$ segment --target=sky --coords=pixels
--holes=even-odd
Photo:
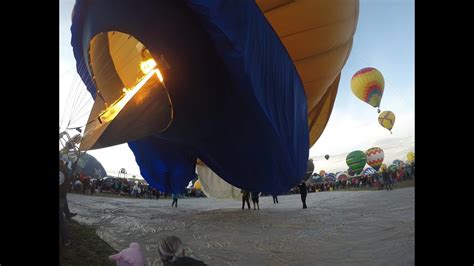
[[[385,154],[384,163],[390,164],[394,159],[406,160],[406,154],[410,151],[414,151],[414,0],[360,0],[358,24],[351,53],[342,73],[338,92],[330,119],[322,135],[310,149],[310,155],[315,165],[315,172],[322,170],[333,172],[347,170],[345,158],[350,151],[357,150],[365,151],[374,146],[382,148]],[[61,130],[68,126],[68,119],[72,118],[69,127],[84,125],[92,106],[93,102],[77,74],[70,39],[71,14],[74,3],[72,0],[60,0],[60,101],[59,105]],[[377,69],[384,75],[385,87],[380,107],[382,111],[389,110],[395,113],[397,119],[391,133],[379,125],[377,120],[378,114],[375,108],[360,100],[351,93],[350,82],[353,74],[362,68],[371,66]],[[99,160],[110,175],[116,175],[121,168],[125,168],[129,174],[141,177],[139,168],[132,153],[127,144],[114,146],[87,152]],[[324,158],[325,154],[331,155],[328,161]],[[71,101],[77,104],[72,106]]]

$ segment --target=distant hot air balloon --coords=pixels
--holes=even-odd
[[[392,129],[395,122],[395,115],[393,112],[389,111],[385,111],[381,113],[380,114],[378,118],[379,124],[390,131],[390,133],[392,133],[391,130]]]
[[[304,178],[304,180],[306,180],[313,174],[314,168],[314,164],[312,159],[309,159],[307,162],[307,167],[306,172]]]
[[[321,170],[319,173],[320,176],[325,177],[325,173],[326,175],[325,170]]]
[[[351,88],[354,95],[363,101],[377,108],[380,114],[380,110],[379,108],[383,93],[384,89],[384,79],[381,73],[376,69],[371,67],[367,67],[360,70],[354,74],[351,80]]]
[[[398,168],[404,167],[404,163],[405,164],[402,160],[397,159],[395,160],[391,163],[398,166]]]
[[[414,152],[410,151],[409,153],[408,151],[407,157],[407,161],[411,162],[415,160],[415,156]]]
[[[380,168],[381,171],[382,169],[382,171],[387,169],[387,165],[386,164],[382,164]]]
[[[394,164],[393,164],[388,167],[388,168],[390,172],[397,171],[399,169],[398,165]]]
[[[330,156],[328,155],[326,155],[324,156],[326,160],[328,160]]]
[[[346,180],[348,179],[348,175],[346,173],[342,172],[341,172],[336,175],[336,179],[341,181]]]
[[[374,148],[371,148],[366,151],[367,159],[367,164],[373,168],[377,171],[378,171],[381,166],[384,159],[384,152],[381,148],[377,147],[372,147]]]
[[[194,185],[194,188],[197,189],[201,190],[202,188],[200,180],[197,180]]]
[[[367,168],[362,171],[363,176],[364,175],[372,175],[376,173],[376,170],[374,168],[370,167]]]
[[[365,153],[363,151],[357,150],[348,154],[346,158],[346,162],[350,169],[354,170],[354,171],[356,175],[360,173],[363,169],[367,161],[367,157]]]
[[[336,175],[333,173],[327,173],[325,177],[327,181],[333,182],[336,181]]]
[[[349,168],[348,167],[347,174],[350,176],[354,176],[355,175],[355,171],[353,169]]]

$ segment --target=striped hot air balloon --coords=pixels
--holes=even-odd
[[[358,175],[363,169],[367,161],[367,157],[365,153],[363,151],[357,150],[348,154],[346,158],[346,162],[350,169],[354,170],[355,174]]]
[[[381,73],[376,69],[371,67],[367,67],[360,70],[354,74],[351,80],[351,87],[352,91],[356,97],[374,107],[379,108],[383,93],[384,89],[384,79]],[[377,110],[380,112],[380,109]]]
[[[377,171],[379,170],[382,165],[382,163],[384,159],[384,152],[381,148],[377,147],[372,147],[366,151],[367,159],[367,164],[373,168]]]
[[[365,169],[362,171],[363,176],[364,175],[371,175],[376,173],[376,170],[373,168],[369,167]]]

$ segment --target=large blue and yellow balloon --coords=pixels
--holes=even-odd
[[[349,57],[358,20],[359,0],[324,0],[284,1],[265,0],[249,1],[210,1],[102,0],[98,1],[76,0],[72,16],[71,39],[77,71],[94,101],[79,149],[86,151],[127,143],[134,154],[141,174],[151,186],[166,192],[180,193],[195,176],[196,163],[201,160],[211,171],[205,171],[212,178],[215,174],[231,185],[242,189],[272,193],[285,193],[305,176],[310,148],[322,134],[331,114],[337,93],[342,69]],[[206,179],[201,179],[203,189],[207,188]]]
[[[384,90],[384,79],[380,71],[376,69],[371,67],[367,67],[360,70],[354,74],[351,80],[351,87],[352,91],[356,97],[374,107],[378,108],[378,112],[380,113],[380,104]]]

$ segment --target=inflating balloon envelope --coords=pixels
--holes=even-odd
[[[275,193],[289,191],[305,174],[309,148],[321,135],[329,119],[337,92],[341,71],[350,53],[358,16],[358,0],[244,1],[210,1],[198,0],[176,1],[142,0],[103,0],[99,1],[77,0],[72,17],[72,44],[78,72],[95,101],[81,144],[81,150],[102,148],[127,142],[134,153],[142,175],[148,183],[162,191],[180,192],[195,175],[196,159],[200,159],[217,175],[234,186],[250,190]]]

